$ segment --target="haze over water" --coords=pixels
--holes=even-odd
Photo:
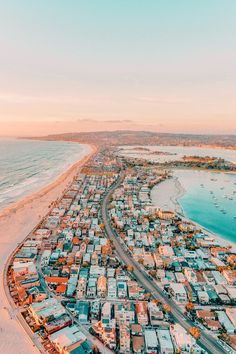
[[[82,145],[77,143],[61,142],[22,140],[10,139],[12,140],[0,139],[0,164],[1,168],[0,173],[0,209],[1,209],[19,200],[35,191],[39,190],[43,186],[51,182],[71,165],[85,156],[89,149],[86,145]]]

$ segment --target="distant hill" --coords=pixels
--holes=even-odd
[[[45,137],[31,137],[31,139],[44,140],[58,140],[93,144],[103,146],[132,145],[170,145],[193,146],[202,146],[223,147],[236,150],[236,135],[206,135],[184,134],[160,133],[145,131],[118,130],[116,131],[80,132],[68,133],[44,136]]]

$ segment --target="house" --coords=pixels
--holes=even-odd
[[[108,278],[107,295],[108,299],[115,299],[117,296],[117,288],[116,279],[112,278]]]
[[[208,320],[213,320],[215,319],[215,315],[213,311],[207,310],[196,310],[196,315],[198,319],[201,319],[205,321]]]
[[[150,322],[152,326],[158,325],[158,324],[162,319],[163,321],[164,316],[163,312],[160,310],[157,304],[153,302],[149,302],[148,305],[149,314]]]
[[[127,296],[127,283],[123,281],[118,281],[117,284],[117,292],[118,298],[126,298]]]
[[[89,303],[85,301],[77,301],[75,305],[75,313],[78,317],[80,323],[84,324],[88,324],[89,322],[89,318],[88,320],[89,314]]]
[[[222,273],[226,280],[227,280],[228,284],[232,285],[236,285],[236,270],[224,269]]]
[[[70,327],[66,327],[56,332],[49,336],[50,341],[53,343],[57,351],[61,354],[66,354],[81,353],[79,352],[88,354],[92,353],[92,348],[90,343],[88,342],[86,337],[80,330],[76,325],[74,325]]]
[[[97,286],[97,293],[98,297],[102,298],[106,297],[107,291],[107,278],[105,276],[101,275],[98,279]]]
[[[180,324],[175,324],[170,327],[170,332],[173,339],[178,350],[182,352],[190,353],[196,343],[196,340],[188,333],[186,331]]]
[[[213,331],[217,331],[222,328],[222,327],[219,321],[210,319],[206,319],[205,322],[206,325],[209,330]]]
[[[132,349],[135,354],[140,354],[144,353],[145,344],[144,339],[144,337],[142,336],[138,336],[134,335],[133,337],[132,335]]]
[[[147,310],[147,306],[145,302],[140,302],[136,303],[136,310],[138,323],[143,326],[148,324],[148,317]]]
[[[236,328],[236,308],[234,307],[227,307],[225,311],[226,311],[226,314],[232,323],[235,328]]]
[[[198,300],[200,304],[208,304],[209,302],[209,296],[207,292],[208,291],[204,291],[200,290],[201,291],[197,291]]]
[[[158,342],[156,332],[154,329],[147,329],[144,331],[145,343],[145,349],[146,347],[145,353],[158,353]]]
[[[173,354],[174,352],[174,348],[172,340],[170,335],[170,331],[167,329],[159,329],[158,328],[157,333],[159,344],[159,351],[164,354]]]
[[[88,280],[87,289],[87,290],[86,294],[88,298],[96,298],[97,292],[97,279],[95,278],[90,277]]]
[[[234,334],[235,330],[235,326],[233,324],[230,320],[226,313],[223,311],[216,311],[216,313],[218,317],[218,319],[221,325],[224,327],[228,334]]]
[[[119,352],[122,353],[129,353],[130,351],[130,346],[131,342],[130,337],[130,331],[129,327],[126,323],[122,323],[121,325],[120,323],[119,334]]]
[[[187,294],[184,285],[181,283],[171,283],[169,289],[169,291],[173,296],[177,302],[186,302],[187,300]]]

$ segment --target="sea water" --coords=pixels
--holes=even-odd
[[[23,197],[30,194],[51,182],[71,165],[85,156],[89,151],[89,146],[76,143],[66,142],[40,141],[12,139],[0,139],[0,209],[10,205],[10,204],[18,201]]]
[[[210,231],[229,241],[236,243],[236,174],[231,174],[222,172],[218,173],[206,171],[184,169],[186,170],[174,170],[174,175],[183,187],[184,191],[177,200],[186,217],[198,223]],[[140,147],[149,149],[149,151],[135,151],[133,146],[123,146],[124,150],[120,154],[136,158],[142,158],[156,162],[164,162],[169,161],[182,160],[184,155],[193,156],[191,155],[204,156],[219,157],[236,164],[236,151],[219,148],[215,148],[179,146],[144,146],[140,145]],[[179,193],[173,187],[173,182],[169,192],[168,187],[168,183],[163,182],[163,188],[165,188],[166,205],[171,205],[175,208],[173,201]],[[155,186],[152,195],[154,199],[154,204],[158,206],[158,198],[155,196],[157,189],[162,188],[162,184]],[[161,204],[164,208],[165,202],[162,196]],[[154,154],[155,151],[165,153],[163,154]]]
[[[176,170],[173,175],[178,178],[178,179],[185,191],[182,197],[179,198],[178,201],[186,217],[200,224],[209,230],[227,240],[236,243],[236,174],[214,173],[205,171],[183,170]]]

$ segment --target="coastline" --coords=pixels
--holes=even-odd
[[[178,199],[182,197],[185,193],[185,191],[183,187],[179,181],[177,177],[172,177],[170,178],[165,180],[153,187],[152,191],[151,192],[151,198],[153,203],[159,208],[174,211],[179,214],[183,214],[183,211],[178,201]]]
[[[203,230],[208,235],[215,238],[219,243],[222,247],[231,246],[234,253],[236,251],[236,244],[230,241],[223,238],[219,235],[214,233],[213,232],[197,222],[193,220],[188,218],[185,214],[178,200],[180,198],[184,195],[186,191],[181,184],[178,178],[175,176],[164,181],[153,187],[151,194],[151,199],[153,204],[157,207],[163,209],[167,209],[175,212],[181,217],[193,223]]]
[[[47,213],[52,202],[58,199],[73,180],[75,176],[86,162],[98,151],[96,145],[89,145],[91,150],[88,154],[71,166],[52,182],[46,186],[21,200],[3,209],[0,213],[0,274],[2,286],[0,288],[0,313],[1,323],[4,323],[4,328],[0,328],[0,352],[12,354],[16,353],[23,354],[38,353],[37,349],[29,337],[25,333],[25,329],[23,329],[17,319],[18,314],[17,309],[12,308],[9,302],[5,292],[4,272],[6,264],[19,243],[24,240],[27,236]]]

